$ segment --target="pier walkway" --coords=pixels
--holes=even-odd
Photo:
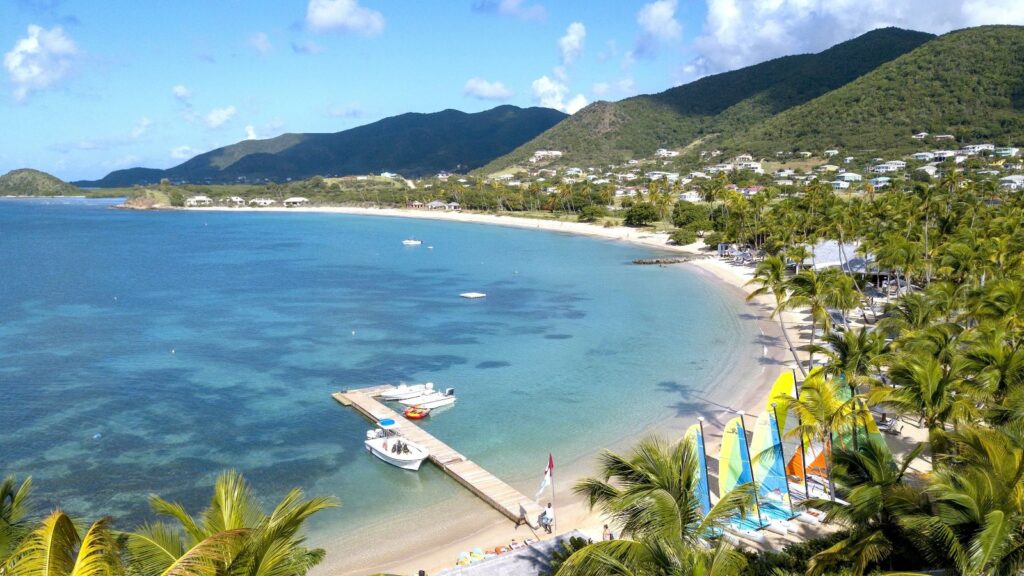
[[[376,399],[378,395],[394,387],[390,385],[336,392],[331,396],[342,405],[352,407],[374,422],[389,418],[401,423],[402,434],[410,440],[427,448],[430,454],[429,459],[446,473],[490,505],[518,524],[523,523],[537,529],[537,519],[543,510],[537,503],[418,426],[403,418],[400,414]]]

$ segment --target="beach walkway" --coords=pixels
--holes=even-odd
[[[450,476],[497,510],[518,524],[525,523],[534,529],[538,528],[537,519],[543,510],[537,503],[418,426],[402,418],[400,414],[376,399],[378,395],[394,387],[390,385],[335,392],[331,397],[344,406],[350,406],[374,422],[389,418],[401,423],[402,434],[410,440],[427,448],[430,454],[429,459]]]

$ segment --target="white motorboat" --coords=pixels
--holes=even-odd
[[[421,384],[408,384],[402,383],[393,389],[380,394],[380,398],[384,400],[402,400],[428,394],[433,393],[433,382],[428,382]]]
[[[443,392],[434,392],[430,394],[415,397],[403,400],[400,403],[407,406],[415,406],[421,408],[425,408],[432,409],[450,405],[454,403],[456,399],[454,393],[454,388],[448,388]]]
[[[429,451],[424,447],[403,437],[398,429],[398,424],[391,418],[380,420],[377,424],[377,428],[367,431],[365,445],[368,451],[378,458],[390,464],[403,469],[416,471],[429,455]]]
[[[409,238],[402,241],[402,244],[406,246],[418,246],[422,244],[422,241],[413,238]]]
[[[466,292],[459,295],[463,298],[470,299],[478,299],[487,297],[485,293],[477,292]]]

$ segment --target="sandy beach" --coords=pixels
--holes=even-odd
[[[752,414],[760,411],[769,388],[780,372],[795,368],[792,352],[788,348],[777,321],[769,317],[775,303],[768,297],[745,302],[749,289],[743,286],[753,274],[753,267],[729,264],[700,249],[700,244],[677,246],[667,244],[668,234],[647,232],[625,227],[608,227],[568,221],[544,220],[487,214],[420,210],[343,207],[307,207],[298,208],[189,208],[190,211],[257,211],[310,212],[441,220],[513,227],[588,236],[693,256],[693,261],[672,266],[688,267],[734,297],[740,305],[742,321],[755,323],[761,352],[759,357],[732,358],[719,375],[716,381],[738,383],[730,388],[700,400],[709,411],[721,415],[708,417],[705,423],[709,455],[716,456],[722,426],[731,415],[729,411],[744,410]],[[437,519],[426,529],[413,530],[382,547],[380,538],[388,536],[370,526],[365,532],[365,546],[357,546],[363,553],[341,555],[329,553],[336,546],[353,549],[353,542],[332,542],[329,537],[318,537],[315,543],[328,549],[328,556],[313,574],[338,576],[373,573],[414,574],[421,568],[431,574],[452,566],[459,552],[477,547],[487,549],[516,540],[551,537],[535,533],[527,527],[517,527],[481,502],[471,508],[480,511],[465,518],[443,518],[429,510],[423,513]],[[604,520],[570,491],[575,481],[594,472],[593,454],[574,461],[559,464],[556,488],[558,534],[578,530],[599,540]],[[695,414],[677,416],[641,430],[605,448],[626,453],[638,438],[654,432],[668,438],[678,438],[697,418]],[[792,342],[797,345],[806,326],[803,313],[787,312],[785,318]],[[532,487],[516,486],[530,493]]]

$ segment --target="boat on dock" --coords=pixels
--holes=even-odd
[[[418,246],[422,244],[422,241],[417,239],[411,238],[402,241],[402,244],[406,246]]]
[[[450,405],[455,403],[456,398],[454,394],[454,388],[448,388],[443,392],[435,392],[425,395],[399,401],[406,406],[414,406],[420,408],[425,408],[432,409]]]
[[[406,470],[417,471],[424,460],[429,457],[429,451],[423,446],[403,437],[395,420],[388,418],[378,421],[375,429],[367,431],[365,445],[368,451],[378,458],[392,465]]]
[[[433,393],[433,382],[418,384],[400,384],[396,387],[380,394],[380,398],[384,400],[402,400],[428,394]]]

